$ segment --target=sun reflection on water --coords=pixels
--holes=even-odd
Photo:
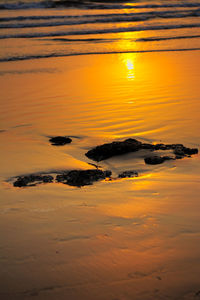
[[[127,77],[128,79],[133,80],[135,78],[134,65],[133,61],[131,59],[127,59],[126,64],[128,72],[127,73]]]
[[[128,80],[134,80],[135,78],[135,54],[131,53],[125,53],[127,54],[122,54],[122,61],[126,68],[126,76]]]

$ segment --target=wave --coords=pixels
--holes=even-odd
[[[71,56],[93,55],[103,55],[116,54],[135,53],[146,53],[165,52],[175,52],[194,51],[200,51],[200,48],[179,48],[175,49],[163,49],[143,50],[138,50],[122,51],[113,51],[93,52],[87,52],[67,53],[53,53],[47,54],[33,55],[15,56],[3,58],[0,58],[0,62],[23,61],[26,60],[40,59],[49,58],[68,57]]]
[[[142,38],[134,40],[137,42],[150,42],[159,41],[172,40],[183,39],[187,39],[200,38],[200,35],[187,35],[185,36],[179,36],[163,37],[156,37]]]
[[[53,37],[60,36],[77,35],[81,35],[102,34],[116,33],[131,32],[143,31],[160,30],[171,30],[175,29],[194,28],[200,28],[200,23],[194,23],[192,24],[185,24],[169,25],[171,24],[163,25],[142,26],[138,26],[115,28],[111,28],[96,30],[97,29],[91,30],[86,30],[70,31],[50,32],[43,32],[29,33],[9,34],[4,34],[0,35],[0,39],[17,38],[32,38]]]
[[[180,16],[185,14],[188,15],[195,16],[200,14],[200,8],[191,9],[187,10],[174,10],[156,11],[154,10],[146,12],[136,13],[137,12],[131,13],[125,13],[124,11],[119,13],[94,14],[68,15],[31,15],[12,17],[0,17],[0,22],[21,21],[41,20],[62,19],[76,19],[93,19],[118,17],[141,17],[145,16],[146,17],[153,16],[164,17],[170,15],[170,14],[174,16],[175,15]]]
[[[172,8],[181,7],[183,8],[188,7],[200,7],[200,3],[196,2],[188,3],[178,3],[156,4],[139,4],[135,5],[135,3],[125,4],[122,3],[118,4],[114,3],[110,0],[111,3],[100,1],[100,3],[97,2],[99,1],[90,1],[70,0],[72,1],[66,0],[49,1],[45,0],[47,1],[39,1],[25,2],[21,1],[9,3],[5,2],[0,4],[0,8],[1,10],[5,9],[8,10],[31,9],[37,9],[45,8],[72,7],[76,7],[92,9],[122,9],[126,8],[130,9],[131,8],[135,9],[156,8],[165,8],[174,7]],[[118,2],[122,2],[124,1],[120,1]]]
[[[50,1],[32,2],[24,2],[18,1],[20,2],[10,3],[1,3],[0,6],[0,10],[10,10],[27,9],[34,9],[45,8],[49,8],[51,7],[51,3]]]
[[[82,17],[81,15],[78,20],[78,16],[73,17],[71,16],[45,16],[45,19],[51,20],[48,22],[38,23],[19,23],[19,19],[22,20],[22,17],[7,18],[7,21],[11,21],[16,20],[18,22],[14,24],[0,24],[0,28],[23,28],[46,27],[53,27],[58,26],[77,25],[89,24],[106,23],[130,22],[146,21],[151,19],[162,18],[179,18],[196,17],[200,17],[200,10],[181,11],[177,12],[171,11],[159,12],[141,13],[119,14],[97,15],[89,15],[85,20],[86,16]],[[28,17],[24,17],[28,20],[44,20],[44,16],[38,17],[40,16],[32,16]],[[52,22],[52,19],[67,19],[67,21]],[[5,21],[6,18],[0,18],[0,22]]]
[[[46,40],[62,42],[71,43],[78,42],[89,43],[87,42],[96,43],[108,43],[122,40],[137,42],[145,42],[164,41],[170,40],[189,39],[200,38],[200,35],[180,35],[182,36],[177,36],[155,37],[141,38],[137,39],[125,38],[121,39],[123,38],[86,38],[81,39],[71,38],[60,38],[46,39]]]

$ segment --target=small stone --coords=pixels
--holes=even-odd
[[[166,145],[162,144],[158,144],[154,145],[154,150],[166,150],[166,148],[167,150]]]
[[[174,149],[174,153],[176,156],[180,156],[184,157],[185,156],[189,156],[195,154],[199,153],[198,152],[198,149],[196,148],[189,148],[185,147],[182,145],[176,145],[176,147]]]
[[[177,155],[176,154],[175,159],[183,159],[183,156],[181,155]]]
[[[50,141],[52,145],[59,146],[61,146],[72,142],[72,139],[68,137],[60,136],[56,136],[58,137],[53,137],[48,140]]]
[[[141,145],[141,149],[153,150],[152,151],[154,150],[154,145],[147,143],[142,143]]]
[[[184,147],[184,153],[187,155],[191,155],[198,154],[198,149],[196,148],[188,148]]]
[[[121,173],[118,175],[118,178],[127,178],[138,177],[138,172],[134,171],[125,171]]]
[[[149,164],[154,165],[163,163],[164,161],[173,159],[172,157],[166,156],[160,157],[162,156],[149,156],[144,159],[144,160],[146,164]]]

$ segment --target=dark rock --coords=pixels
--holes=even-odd
[[[81,170],[63,171],[62,174],[58,174],[56,177],[56,181],[58,182],[62,182],[63,184],[67,184],[72,186],[76,186],[80,187],[85,185],[89,185],[96,181],[105,179],[106,178],[110,178],[110,177],[112,173],[111,171],[104,171],[97,169],[93,169],[91,170]],[[34,186],[38,184],[44,183],[53,182],[54,180],[53,176],[49,175],[45,175],[31,174],[32,175],[21,176],[17,177],[17,179],[13,184],[13,186],[18,187],[23,187]]]
[[[172,157],[166,156],[160,157],[162,156],[149,156],[144,159],[144,160],[146,164],[149,164],[154,165],[163,163],[164,161],[173,159]]]
[[[60,136],[56,136],[58,137],[53,137],[48,140],[50,141],[52,145],[59,146],[61,146],[72,142],[72,139],[68,137]]]
[[[58,181],[56,182],[61,182],[68,185],[75,186],[79,187],[87,185],[91,185],[93,182],[104,179],[111,176],[111,171],[104,171],[97,169],[93,170],[72,170],[65,174],[57,175],[56,180]]]
[[[142,143],[134,139],[127,139],[127,140],[120,142],[114,142],[106,144],[101,145],[94,148],[90,150],[85,154],[87,157],[96,161],[101,161],[112,157],[115,156],[137,151],[142,148],[141,147]]]
[[[176,154],[175,159],[183,159],[184,156],[180,155],[177,155]]]
[[[174,154],[178,157],[177,158],[191,155],[196,154],[198,153],[198,149],[193,149],[184,147],[182,144],[162,144],[164,143],[156,144],[142,143],[139,141],[131,138],[121,142],[114,142],[101,145],[98,146],[88,151],[85,155],[89,158],[96,161],[101,161],[110,158],[114,156],[125,154],[130,152],[134,152],[142,149],[151,151],[164,150],[164,151],[169,150],[173,150]],[[167,157],[160,158],[162,161],[167,160]]]
[[[134,171],[125,171],[121,173],[117,176],[120,178],[125,178],[138,177],[138,172]]]
[[[39,183],[48,183],[53,181],[53,177],[50,175],[36,175],[32,174],[34,175],[20,176],[19,176],[15,182],[12,184],[16,187],[22,187],[31,186],[35,185]]]
[[[154,150],[154,145],[147,143],[142,143],[141,145],[141,149],[153,150],[152,151]]]
[[[174,154],[179,157],[181,157],[185,156],[184,150],[184,146],[182,145],[175,145],[175,147],[173,149]]]
[[[199,153],[198,152],[198,149],[194,148],[189,148],[185,147],[182,145],[176,145],[174,149],[174,153],[176,156],[180,156],[184,157],[185,156],[189,156],[195,154]]]
[[[185,155],[191,155],[198,154],[198,149],[196,148],[188,148],[184,147],[183,152],[184,150]]]
[[[155,144],[157,145],[153,145],[155,151],[156,150],[166,150],[166,145],[162,144]]]

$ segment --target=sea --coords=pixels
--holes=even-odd
[[[199,48],[199,30],[200,2],[192,0],[168,0],[158,1],[154,0],[146,1],[132,1],[128,2],[124,1],[67,1],[62,0],[52,1],[0,1],[0,37],[2,45],[0,55],[0,62],[45,58],[43,57],[57,57],[75,55],[83,55],[130,52],[179,51],[185,51]],[[120,43],[121,39],[125,43]]]

